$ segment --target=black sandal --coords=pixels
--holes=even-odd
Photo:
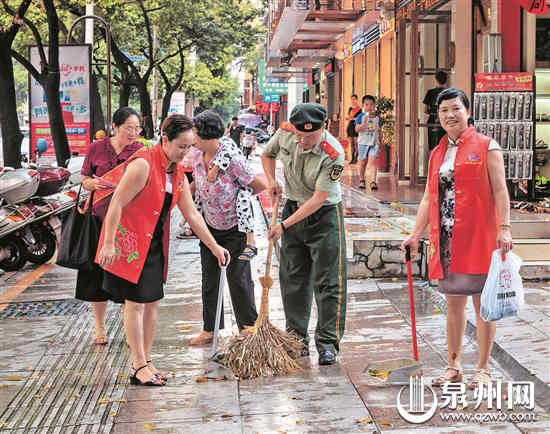
[[[249,261],[256,256],[257,256],[257,251],[258,253],[256,246],[248,244],[247,244],[245,248],[238,258],[239,260],[248,261]]]
[[[130,376],[130,382],[132,385],[149,386],[154,386],[156,387],[165,386],[166,382],[156,375],[154,375],[152,379],[145,382],[143,382],[138,378],[137,377],[137,373],[142,369],[148,367],[148,364],[147,364],[135,369],[135,370],[134,374]]]
[[[371,182],[370,185],[370,189],[373,190],[377,190],[378,188],[377,184],[375,183],[377,182]]]
[[[365,180],[361,180],[359,184],[359,189],[365,189],[366,187],[366,185]]]
[[[168,378],[165,375],[161,374],[157,369],[157,372],[154,372],[154,375],[162,380],[162,381],[167,382]],[[152,364],[152,360],[148,360],[147,363],[147,365]]]

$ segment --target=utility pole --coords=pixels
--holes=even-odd
[[[152,102],[152,113],[153,127],[156,131],[157,123],[157,109],[158,87],[158,83],[157,70],[156,66],[153,70],[153,82],[151,98]],[[152,51],[153,61],[156,61],[157,57],[156,57],[158,41],[157,30],[158,32],[157,25],[153,25],[153,49]]]
[[[94,24],[94,20],[92,19],[86,19],[85,24],[85,43],[94,45],[93,44]],[[93,0],[88,0],[86,6],[86,15],[90,16],[95,14],[94,13],[94,5]]]

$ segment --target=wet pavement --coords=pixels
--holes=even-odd
[[[11,433],[57,432],[92,433],[188,433],[327,432],[333,433],[426,431],[431,432],[550,432],[550,406],[546,397],[549,383],[548,345],[549,283],[542,282],[527,290],[526,308],[519,319],[498,323],[496,343],[499,348],[490,362],[493,376],[504,381],[526,380],[527,373],[535,383],[536,408],[522,413],[534,413],[539,421],[526,423],[475,423],[471,421],[446,422],[441,419],[442,409],[427,423],[419,425],[408,424],[397,412],[397,395],[401,387],[363,373],[369,363],[398,358],[412,358],[411,333],[406,280],[393,278],[352,280],[348,282],[348,310],[345,333],[337,365],[319,367],[314,344],[310,346],[311,356],[302,360],[303,372],[292,376],[242,380],[234,379],[201,381],[209,367],[210,347],[189,347],[188,341],[202,331],[201,274],[197,240],[174,240],[171,245],[169,278],[159,312],[159,321],[153,354],[154,364],[170,378],[166,387],[149,388],[130,385],[127,376],[130,362],[125,343],[120,307],[110,303],[108,315],[109,344],[104,347],[92,346],[93,329],[89,305],[72,300],[76,272],[51,265],[35,270],[29,266],[23,271],[0,275],[0,302],[6,302],[18,291],[22,291],[11,304],[0,304],[0,331],[5,339],[0,350],[0,431]],[[414,282],[420,359],[427,384],[444,369],[446,362],[445,309],[438,294],[422,280]],[[253,277],[256,282],[264,266],[267,247],[265,223],[259,205],[255,202],[258,255],[253,261]],[[477,350],[474,325],[470,322],[464,346],[465,382],[473,376]],[[275,258],[270,303],[270,320],[282,329],[284,322]],[[372,230],[406,230],[392,207],[385,206],[390,227],[372,223]],[[230,303],[225,302],[226,330],[222,331],[222,342],[237,330]],[[463,413],[496,412],[483,406],[473,411],[474,395],[468,391],[469,406]],[[310,335],[314,332],[317,317],[314,305],[310,325]],[[176,210],[173,221],[175,236],[180,217]],[[371,209],[384,209],[384,204],[373,203]],[[256,283],[257,302],[261,288]],[[438,389],[437,394],[440,404],[443,397]]]

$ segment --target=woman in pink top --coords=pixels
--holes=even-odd
[[[195,204],[203,216],[210,231],[219,245],[227,249],[233,259],[227,267],[227,280],[239,330],[254,324],[257,316],[254,295],[254,286],[251,276],[251,262],[237,259],[246,246],[246,234],[238,231],[237,197],[242,187],[249,186],[255,195],[266,188],[265,182],[257,177],[247,163],[242,153],[233,153],[227,170],[220,169],[216,178],[212,183],[206,178],[218,153],[228,153],[232,142],[223,140],[224,126],[221,116],[211,111],[206,111],[193,118],[196,150],[190,156],[193,161],[193,169]],[[210,343],[213,337],[220,271],[216,257],[212,255],[208,248],[200,242],[202,274],[203,331],[200,335],[190,341],[190,345],[201,345]],[[219,329],[224,328],[223,314]]]

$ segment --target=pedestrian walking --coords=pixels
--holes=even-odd
[[[247,243],[246,234],[239,230],[239,192],[245,187],[250,187],[254,195],[267,188],[265,182],[257,177],[244,158],[242,153],[231,153],[230,144],[227,140],[221,140],[224,131],[222,118],[214,112],[206,111],[193,118],[196,151],[193,155],[193,168],[195,203],[202,214],[216,242],[228,250],[232,256],[236,258],[245,251]],[[229,289],[239,331],[254,324],[257,317],[254,296],[254,285],[251,275],[251,261],[236,259],[228,265],[226,272]],[[188,343],[192,345],[203,345],[212,343],[220,275],[220,271],[216,259],[202,241],[200,247],[202,275],[203,331]],[[213,183],[208,181],[208,173],[213,167],[213,162],[220,154],[225,154],[226,159],[231,154],[229,165],[226,170],[220,170]],[[224,319],[222,315],[219,327],[224,329]]]
[[[377,173],[376,158],[377,160],[380,144],[380,119],[375,115],[376,101],[373,95],[365,95],[362,100],[363,105],[362,112],[358,114],[355,123],[355,128],[358,134],[358,154],[361,162],[360,169],[360,179],[359,188],[365,189],[366,181],[370,178],[370,190],[378,190],[376,181]],[[367,168],[370,175],[366,178]]]
[[[243,152],[246,159],[248,159],[251,154],[253,147],[254,149],[255,141],[255,136],[251,129],[246,129],[245,134],[243,141]]]
[[[233,117],[231,122],[226,130],[225,135],[228,135],[235,143],[238,147],[241,147],[241,136],[243,132],[243,126],[238,124],[238,119],[237,117]]]
[[[435,73],[436,87],[428,90],[423,101],[424,113],[428,115],[428,124],[433,125],[428,127],[428,144],[430,152],[437,146],[445,134],[445,130],[440,125],[438,114],[437,99],[440,93],[446,88],[447,76],[446,72],[439,70]]]
[[[96,133],[96,137],[101,137],[90,145],[81,170],[82,178],[82,187],[91,192],[105,190],[110,187],[101,180],[93,177],[101,177],[115,167],[125,161],[144,145],[137,140],[141,125],[140,115],[133,109],[129,107],[122,107],[114,113],[112,126],[115,134],[111,137],[106,137],[102,129]],[[94,319],[94,345],[106,345],[108,341],[105,326],[108,300],[119,301],[115,299],[107,292],[103,291],[103,274],[99,266],[94,266],[94,270],[79,270],[77,276],[75,299],[91,302]],[[92,210],[92,214],[102,221],[105,216],[112,196],[108,196],[96,204]]]
[[[347,136],[350,141],[351,151],[351,155],[350,164],[354,164],[357,163],[358,153],[358,141],[358,134],[355,127],[356,123],[356,118],[361,112],[361,107],[359,104],[357,95],[353,94],[351,97],[351,106],[348,110],[348,115],[345,119],[348,121],[347,130]]]
[[[130,375],[133,384],[149,386],[163,386],[167,379],[151,364],[151,354],[159,304],[164,295],[163,286],[167,276],[170,229],[170,211],[176,204],[201,241],[210,250],[219,267],[229,260],[229,253],[216,242],[208,230],[202,217],[194,207],[189,185],[180,163],[192,145],[194,140],[192,120],[186,116],[177,114],[167,118],[162,125],[161,142],[151,149],[143,148],[110,174],[120,179],[108,209],[101,234],[96,262],[105,269],[103,285],[104,289],[118,299],[125,300],[124,323],[127,339],[133,359]]]
[[[344,165],[344,152],[339,142],[325,130],[323,125],[327,115],[325,108],[316,102],[296,105],[290,116],[290,124],[285,122],[270,140],[262,156],[262,162],[272,195],[282,194],[282,190],[275,177],[276,158],[280,159],[284,167],[285,191],[288,198],[284,207],[281,222],[269,228],[269,239],[275,241],[282,236],[280,256],[280,281],[287,331],[292,331],[303,340],[307,348],[309,343],[308,328],[313,295],[318,308],[318,321],[314,339],[319,353],[319,365],[329,365],[335,363],[340,341],[344,333],[347,289],[346,283],[347,275],[341,187],[339,181]],[[308,356],[310,351],[306,349],[302,355]]]
[[[492,381],[488,363],[495,334],[495,322],[484,322],[480,316],[480,298],[488,272],[493,251],[498,247],[507,253],[513,247],[509,220],[510,214],[509,198],[505,181],[503,155],[498,144],[495,140],[476,132],[475,128],[467,125],[470,111],[469,100],[462,90],[451,88],[441,91],[437,101],[439,119],[447,134],[430,155],[428,182],[420,204],[413,233],[402,245],[402,249],[410,245],[412,257],[417,255],[419,242],[428,224],[430,228],[430,244],[428,249],[429,279],[439,279],[439,291],[445,295],[448,310],[447,323],[448,365],[443,373],[432,381],[432,386],[440,386],[448,382],[460,382],[463,376],[462,361],[462,342],[466,325],[465,305],[471,295],[476,314],[477,340],[479,351],[476,372],[469,384],[470,389]]]

